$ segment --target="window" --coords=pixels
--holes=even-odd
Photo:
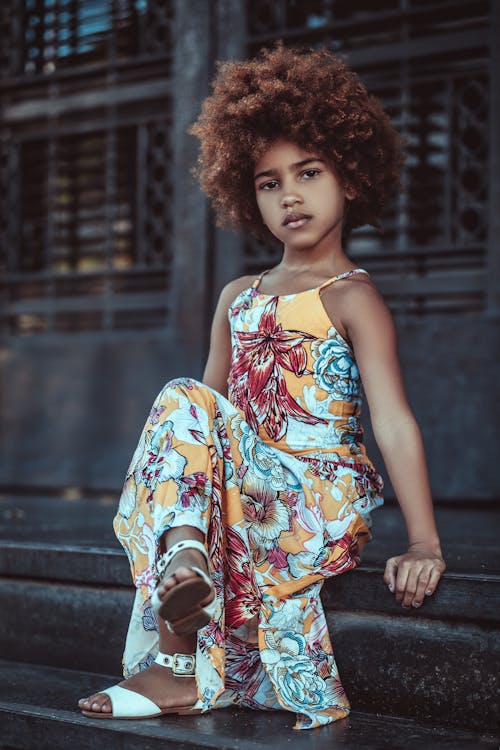
[[[7,41],[1,49],[1,91],[0,188],[5,199],[0,205],[1,332],[5,335],[154,328],[168,325],[171,251],[171,189],[168,166],[171,155],[171,3],[166,0],[107,0],[29,0],[11,5],[1,18]]]

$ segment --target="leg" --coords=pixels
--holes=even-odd
[[[195,680],[187,677],[180,679],[160,660],[146,669],[158,646],[164,654],[182,653],[193,654],[195,643],[199,648],[196,676],[197,695],[204,710],[211,708],[218,694],[224,692],[223,662],[210,660],[212,642],[222,642],[223,602],[221,594],[224,578],[222,566],[223,548],[222,503],[226,479],[237,483],[226,426],[213,392],[194,381],[168,383],[156,401],[147,420],[129,468],[114,523],[115,533],[127,552],[137,592],[124,654],[125,680],[113,689],[111,699],[102,690],[79,703],[82,710],[87,711],[96,703],[91,715],[113,716],[112,704],[116,713],[146,715],[148,707],[142,696],[155,704],[150,713],[181,706],[179,688],[185,693],[190,682],[193,686],[191,695],[186,696],[184,705],[192,706],[195,698]],[[206,556],[197,549],[183,549],[169,559],[162,556],[183,540],[191,540],[201,545],[207,536],[211,575],[208,581]],[[162,613],[155,618],[168,621],[174,630],[174,634],[160,623],[157,634],[150,610]],[[192,635],[208,623],[207,633]],[[175,640],[174,635],[186,637]]]
[[[135,691],[147,697],[163,709],[173,706],[191,706],[196,702],[197,692],[194,677],[185,677],[181,679],[174,675],[171,669],[153,663],[149,668],[120,683],[121,687]],[[178,584],[197,576],[191,566],[196,566],[208,572],[206,561],[202,553],[196,550],[186,549],[177,553],[170,563],[158,588],[158,593],[161,599]],[[196,633],[179,636],[169,631],[163,621],[158,620],[159,638],[159,648],[161,652],[168,654],[178,653],[191,654],[196,651]],[[162,536],[162,543],[167,550],[179,541],[188,540],[203,541],[203,535],[199,530],[189,526],[172,528]],[[112,713],[110,698],[104,693],[95,693],[87,698],[81,699],[78,704],[80,709],[96,713]]]
[[[207,625],[215,614],[215,591],[207,570],[206,560],[201,569],[197,564],[201,556],[207,558],[206,549],[202,541],[204,534],[194,527],[184,526],[169,530],[165,535],[166,541],[160,548],[167,547],[166,553],[161,555],[158,565],[161,581],[151,600],[158,619],[165,620],[169,630],[179,635],[190,634]],[[167,574],[173,560],[180,555],[185,567],[178,568],[175,572]]]

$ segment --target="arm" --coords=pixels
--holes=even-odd
[[[237,295],[251,284],[254,278],[247,276],[235,280],[226,285],[220,295],[212,323],[209,353],[202,380],[207,385],[227,397],[227,381],[230,369],[231,355],[231,346],[230,329],[228,317],[228,308]]]
[[[409,545],[408,552],[388,560],[383,578],[392,591],[396,590],[396,600],[406,606],[420,606],[426,594],[433,593],[445,568],[436,527],[424,448],[420,431],[407,399],[398,357],[396,332],[392,315],[373,283],[346,283],[337,300],[337,310],[354,350],[369,408],[374,435],[381,452],[407,526]]]

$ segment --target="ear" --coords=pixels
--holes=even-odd
[[[354,188],[353,187],[348,185],[345,189],[345,199],[350,201],[354,200],[357,196],[357,194]]]

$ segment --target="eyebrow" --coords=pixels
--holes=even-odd
[[[310,163],[315,162],[319,162],[324,163],[324,160],[318,157],[309,157],[303,160],[292,164],[290,168],[295,169],[300,168]],[[271,176],[275,174],[277,170],[271,169],[271,170],[264,171],[257,173],[254,177],[254,181],[261,177],[267,176]]]

